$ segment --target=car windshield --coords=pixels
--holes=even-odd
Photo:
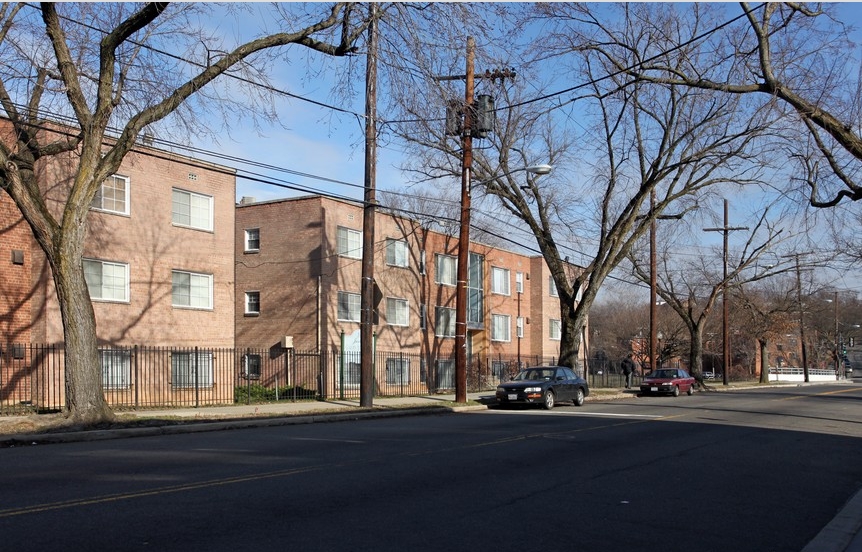
[[[656,370],[648,375],[647,378],[664,379],[671,379],[676,377],[676,370]]]
[[[534,369],[527,369],[520,372],[515,376],[514,381],[526,381],[549,380],[554,377],[554,369],[532,368]]]

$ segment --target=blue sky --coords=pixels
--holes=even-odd
[[[292,98],[282,97],[275,99],[288,129],[271,125],[256,129],[238,120],[232,129],[232,139],[224,138],[220,145],[203,142],[195,146],[328,179],[353,184],[345,186],[311,177],[285,174],[257,169],[267,178],[280,179],[308,189],[310,193],[318,192],[361,199],[364,173],[363,122],[354,115],[335,113],[330,109]],[[329,70],[319,77],[309,78],[305,70],[304,56],[296,46],[291,48],[291,63],[280,66],[274,80],[277,88],[327,104],[336,103],[329,91],[336,84],[328,77],[333,73]],[[397,168],[402,156],[397,146],[382,144],[378,146],[377,185],[379,190],[401,190],[407,181]],[[237,183],[237,201],[245,195],[264,200],[294,196],[300,192],[253,182],[240,178]],[[744,211],[751,208],[751,199],[739,196],[730,199],[730,225],[749,225],[752,220],[744,220]],[[862,20],[862,3],[846,3],[839,6],[844,23],[858,27]],[[338,107],[360,115],[364,109],[362,94],[364,83],[353,83],[359,92],[349,105],[338,103]],[[720,233],[702,233],[700,251],[721,243]],[[325,62],[333,66],[347,61],[330,59]],[[352,61],[364,68],[364,56]],[[229,33],[240,34],[243,29],[223,29]],[[721,226],[710,221],[701,226]],[[731,242],[745,237],[731,235]],[[847,281],[845,287],[860,287]],[[227,163],[238,168],[244,168],[237,163]],[[559,88],[565,88],[565,82],[561,82]],[[857,40],[862,39],[857,30]]]

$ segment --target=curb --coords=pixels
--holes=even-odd
[[[307,415],[287,415],[258,418],[243,418],[221,421],[182,423],[149,427],[90,430],[50,433],[4,435],[0,437],[0,448],[91,441],[153,436],[222,431],[262,427],[272,427],[320,423],[329,423],[354,420],[426,415],[435,415],[488,409],[485,405],[452,407],[438,406],[404,407],[396,409],[349,412],[322,413]]]

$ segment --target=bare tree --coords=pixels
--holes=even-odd
[[[38,8],[24,3],[0,7],[0,50],[5,61],[0,72],[0,103],[11,130],[0,143],[0,185],[13,199],[31,228],[51,267],[64,327],[66,350],[66,413],[76,422],[93,423],[113,417],[102,396],[94,314],[83,273],[82,259],[87,213],[100,184],[116,170],[143,130],[166,120],[198,93],[220,94],[207,86],[229,71],[242,70],[253,76],[250,63],[265,51],[292,44],[330,56],[343,56],[351,52],[362,27],[352,24],[354,7],[343,2],[279,22],[286,30],[263,36],[231,48],[204,42],[181,56],[194,62],[190,65],[161,59],[162,65],[154,63],[154,53],[173,38],[203,40],[202,34],[190,35],[191,14],[198,6],[180,5],[174,8],[165,3],[80,5],[44,3]],[[69,186],[60,212],[54,212],[45,202],[38,171],[53,159],[74,160]],[[49,120],[62,118],[61,125],[51,125]]]
[[[763,113],[748,106],[740,97],[726,96],[718,100],[695,89],[646,83],[616,68],[615,59],[639,56],[638,50],[625,47],[626,41],[645,40],[669,65],[690,63],[686,55],[698,56],[696,51],[670,52],[663,46],[677,44],[676,36],[653,32],[647,36],[634,19],[621,18],[614,29],[598,24],[581,5],[565,5],[556,11],[540,12],[552,30],[535,43],[535,57],[556,57],[555,84],[563,73],[583,84],[569,97],[546,93],[550,85],[521,61],[517,66],[524,69],[515,81],[482,80],[483,89],[497,98],[497,129],[473,152],[473,192],[493,199],[534,238],[554,280],[559,296],[561,319],[560,363],[575,366],[587,317],[601,285],[648,229],[651,221],[670,207],[681,214],[695,207],[697,199],[715,185],[732,180],[740,184],[757,181],[757,165],[751,163],[753,138],[767,127]],[[443,117],[448,100],[458,97],[457,90],[431,78],[434,72],[426,71],[427,83],[400,98],[404,122],[396,130],[413,144],[411,168],[419,179],[427,180],[460,174],[460,141],[445,135]],[[493,44],[477,41],[477,70],[514,66],[515,44],[507,40],[505,51],[493,50]],[[557,168],[551,176],[524,176],[522,168],[539,163],[549,163]],[[535,9],[555,10],[557,5],[542,5]],[[569,268],[572,263],[583,266],[573,273]],[[440,61],[434,68],[451,67]],[[577,128],[567,124],[577,119]]]
[[[769,343],[776,338],[798,328],[796,288],[796,282],[791,276],[785,276],[765,279],[755,286],[736,286],[733,291],[734,302],[740,304],[743,312],[748,314],[747,329],[756,340],[761,364],[760,383],[769,383]]]
[[[764,3],[754,6],[743,1],[735,14],[725,6],[692,4],[668,15],[663,4],[636,9],[638,22],[649,32],[661,32],[674,18],[682,22],[674,27],[689,30],[676,38],[679,51],[697,49],[700,58],[690,58],[686,64],[670,64],[660,56],[641,55],[637,59],[613,56],[616,69],[645,82],[680,85],[721,95],[759,96],[761,102],[786,116],[776,128],[785,139],[773,145],[772,156],[784,154],[794,160],[802,176],[789,180],[804,183],[810,205],[817,207],[831,207],[846,199],[857,201],[862,199],[860,172],[862,168],[862,84],[853,54],[857,49],[837,14],[838,6],[825,4],[781,3]],[[622,47],[635,49],[640,45],[624,36],[615,35]],[[634,14],[635,10],[626,10],[626,14]]]
[[[658,294],[668,307],[674,310],[687,328],[689,340],[689,366],[693,376],[703,385],[703,335],[705,326],[711,318],[716,302],[726,288],[736,289],[748,280],[756,281],[793,269],[788,259],[761,271],[751,271],[762,255],[778,245],[782,231],[776,228],[767,219],[767,209],[762,212],[757,223],[749,234],[744,245],[734,257],[728,259],[727,278],[723,277],[722,263],[715,261],[723,258],[724,251],[716,251],[714,256],[703,256],[678,262],[669,254],[668,249],[678,247],[678,241],[669,240],[662,255],[661,262],[657,263],[656,286]],[[646,284],[650,281],[649,262],[645,257],[644,249],[632,252],[630,257],[635,275]],[[689,227],[680,232],[691,232]]]

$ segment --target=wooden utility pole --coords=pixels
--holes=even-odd
[[[515,72],[508,70],[487,71],[477,76],[474,69],[475,43],[473,37],[467,37],[466,70],[465,75],[440,76],[434,78],[439,81],[465,80],[465,98],[463,108],[463,124],[460,129],[462,156],[460,229],[459,233],[456,292],[455,355],[455,402],[464,404],[467,399],[467,340],[468,332],[467,309],[467,287],[469,275],[469,260],[471,200],[472,141],[475,122],[474,99],[474,83],[476,78],[497,79],[514,78]]]
[[[469,231],[471,212],[471,184],[473,111],[475,42],[473,37],[467,37],[464,121],[462,132],[462,160],[460,225],[457,268],[455,344],[455,403],[466,403],[467,397],[467,282],[469,275]]]
[[[370,18],[366,81],[366,100],[364,201],[363,208],[363,238],[361,290],[360,337],[360,407],[373,407],[374,387],[374,347],[373,338],[375,301],[374,300],[374,258],[376,195],[376,138],[377,52],[378,36],[377,13],[378,7],[377,3],[371,3],[369,8]]]
[[[730,350],[729,327],[729,303],[727,299],[728,263],[728,236],[729,232],[739,230],[748,230],[748,227],[729,227],[729,220],[728,199],[724,199],[724,226],[720,228],[705,228],[704,231],[714,231],[723,233],[723,271],[722,294],[723,320],[722,328],[723,340],[723,385],[729,385],[728,375],[730,368]]]

